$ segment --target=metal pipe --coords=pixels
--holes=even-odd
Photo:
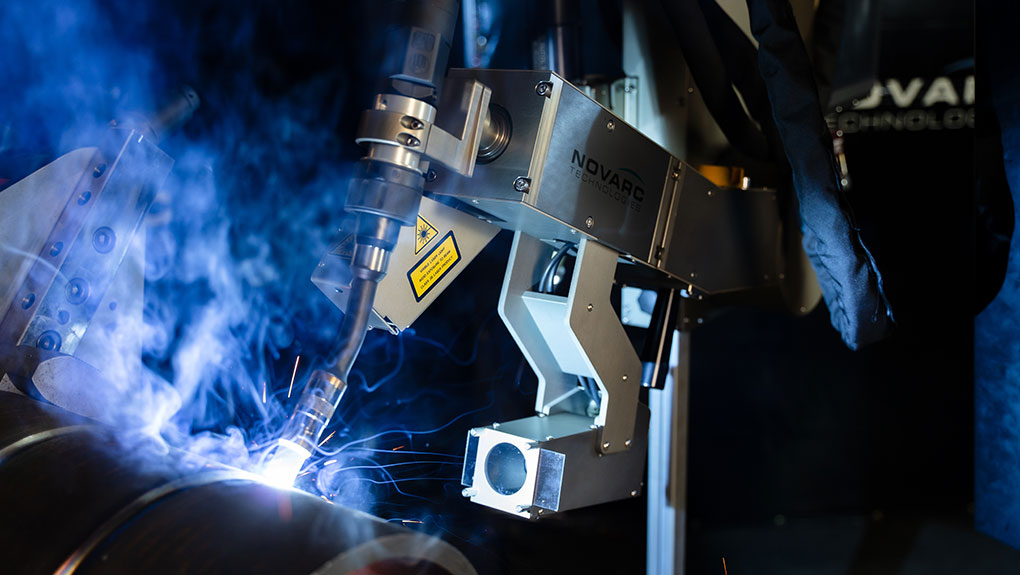
[[[194,575],[229,573],[257,573],[330,575],[344,573],[426,573],[474,575],[473,567],[456,549],[439,540],[330,503],[301,491],[273,488],[249,473],[214,464],[190,454],[170,451],[152,438],[130,436],[53,407],[16,394],[0,392],[0,506],[4,511],[0,527],[0,553],[6,573],[75,575],[137,573],[155,574],[186,573]]]

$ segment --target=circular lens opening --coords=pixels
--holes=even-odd
[[[485,469],[486,477],[491,487],[498,493],[502,495],[511,495],[519,491],[524,484],[527,476],[526,462],[523,453],[515,446],[509,443],[500,443],[493,447],[486,456]]]

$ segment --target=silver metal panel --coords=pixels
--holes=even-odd
[[[546,158],[541,186],[532,191],[538,196],[535,205],[539,210],[597,237],[600,242],[648,261],[662,195],[669,181],[673,159],[670,154],[569,84],[564,84]]]
[[[4,313],[12,303],[15,294],[43,249],[46,240],[61,214],[61,208],[67,204],[78,183],[100,156],[97,148],[82,148],[68,153],[0,192],[0,277],[3,281],[0,285],[0,314]]]
[[[778,284],[782,270],[781,237],[778,202],[774,191],[757,189],[718,188],[691,168],[682,169],[679,190],[672,209],[673,221],[668,227],[662,268],[675,277],[709,293],[716,293]]]
[[[397,244],[391,256],[388,273],[379,283],[369,327],[386,329],[395,334],[409,327],[432,302],[451,284],[498,232],[499,228],[471,215],[426,197],[421,202],[419,215],[435,232],[425,229],[432,237],[422,246],[417,243],[418,227],[402,227]],[[346,307],[351,278],[349,267],[353,251],[356,219],[349,216],[343,220],[337,237],[314,271],[311,279],[328,298],[343,311]],[[453,234],[460,259],[421,297],[416,297],[407,273],[425,259],[449,234]]]
[[[579,245],[574,271],[567,299],[568,326],[563,337],[574,342],[602,392],[600,411],[595,420],[600,436],[598,448],[602,453],[615,453],[630,449],[635,432],[635,411],[641,384],[642,364],[610,302],[610,296],[619,254],[614,250],[595,242],[584,240]]]
[[[79,180],[76,189],[49,236],[43,249],[14,298],[16,302],[34,302],[29,305],[13,305],[0,323],[0,339],[71,354],[77,348],[125,256],[157,187],[169,172],[174,161],[159,149],[153,141],[136,132],[122,134],[121,145]],[[54,185],[67,185],[66,181]]]
[[[537,378],[535,411],[546,415],[562,411],[583,413],[588,405],[588,399],[578,386],[576,376],[562,371],[559,367],[554,354],[522,299],[538,281],[553,252],[552,248],[540,240],[518,231],[512,245],[498,308],[500,316]]]
[[[536,325],[550,348],[560,370],[569,374],[584,376],[592,376],[584,358],[583,353],[570,338],[564,337],[568,324],[567,297],[531,292],[526,292],[523,297],[523,301]]]

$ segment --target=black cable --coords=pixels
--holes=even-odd
[[[538,291],[541,293],[553,293],[554,286],[553,281],[555,277],[555,273],[563,259],[576,244],[570,243],[565,243],[559,250],[552,255],[549,263],[546,267],[538,283]]]
[[[342,341],[333,364],[332,373],[345,382],[363,344],[370,316],[373,306],[376,289],[378,285],[376,281],[355,277],[352,282],[346,313],[342,321],[338,338]]]
[[[775,130],[766,85],[759,71],[757,50],[745,33],[722,8],[716,0],[699,0],[700,6],[726,70],[728,77],[739,92],[752,118],[759,123],[766,138],[775,137]],[[769,151],[781,150],[781,142],[769,139]]]
[[[706,106],[731,145],[752,158],[767,159],[769,155],[767,140],[747,115],[735,92],[723,59],[709,31],[708,24],[696,0],[662,0],[662,5],[679,42],[692,76],[702,94]]]

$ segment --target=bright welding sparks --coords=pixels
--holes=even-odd
[[[326,438],[321,441],[318,445],[320,447],[330,440],[335,433],[335,430],[329,434]]]
[[[263,469],[262,474],[267,483],[279,487],[292,487],[303,464],[312,455],[305,449],[289,440],[281,439],[278,443],[275,451]]]
[[[294,383],[296,378],[296,374],[298,367],[300,359],[300,354],[296,358],[288,391],[287,398],[291,398],[292,391]]]

